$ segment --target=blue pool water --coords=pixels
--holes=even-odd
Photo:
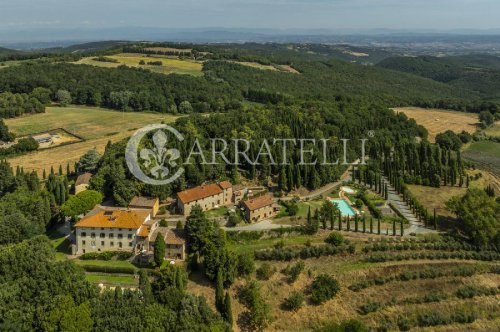
[[[355,212],[352,207],[348,204],[346,200],[342,199],[334,199],[336,200],[332,200],[332,203],[336,204],[340,211],[343,217],[344,216],[355,216],[356,213]]]

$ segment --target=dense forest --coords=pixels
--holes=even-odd
[[[431,79],[435,81],[445,83],[455,88],[471,91],[479,94],[482,98],[483,102],[470,103],[463,110],[478,112],[488,110],[495,112],[498,110],[498,104],[500,100],[500,58],[496,56],[480,55],[469,55],[471,56],[449,57],[433,57],[429,56],[415,57],[399,57],[389,58],[382,61],[377,66],[412,74]]]

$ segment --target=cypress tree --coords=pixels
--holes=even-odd
[[[382,234],[381,233],[381,223],[380,218],[377,218],[378,230],[378,235]]]
[[[404,235],[404,231],[403,220],[401,220],[400,225],[400,234],[402,238]]]
[[[397,235],[396,234],[396,222],[397,221],[393,220],[393,236]]]
[[[157,267],[161,267],[162,264],[164,260],[165,254],[165,244],[163,236],[159,234],[156,238],[155,242],[154,243],[154,248],[153,255],[154,261]]]
[[[341,231],[342,229],[342,215],[340,211],[339,212],[339,217],[338,222],[339,220],[338,225],[338,230]]]
[[[60,163],[59,167],[58,174],[60,176],[62,176],[63,172],[62,165]]]
[[[46,181],[46,171],[44,167],[42,175],[44,181],[45,179]]]
[[[354,219],[355,225],[355,232],[358,232],[358,215],[356,214]]]
[[[347,231],[350,231],[350,219],[348,215],[347,218]]]
[[[228,292],[226,292],[224,302],[224,312],[223,316],[227,323],[228,322],[232,327],[233,322],[232,309],[231,298]]]
[[[434,208],[433,213],[433,219],[434,225],[434,229],[437,230],[437,219],[436,212],[436,208]]]
[[[68,177],[71,173],[70,170],[70,166],[68,161],[66,168],[66,174]]]
[[[224,300],[224,291],[222,275],[221,269],[219,268],[216,279],[216,284],[215,301],[216,307],[218,311],[222,314],[224,314],[225,309]]]
[[[370,234],[373,234],[373,217],[370,217]]]
[[[334,228],[335,214],[332,212],[330,216],[330,230],[333,230]]]
[[[362,222],[363,233],[367,232],[366,231],[366,217],[367,216],[363,215]]]

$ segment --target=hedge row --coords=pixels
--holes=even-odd
[[[83,254],[79,257],[79,259],[84,260],[101,260],[108,261],[115,257],[119,260],[125,260],[130,258],[133,254],[132,252],[116,251],[105,251],[103,252],[91,252]]]
[[[443,250],[456,251],[460,250],[473,251],[481,251],[485,249],[470,244],[454,241],[424,242],[426,243],[408,242],[402,242],[394,244],[390,244],[382,241],[376,243],[370,244],[364,247],[363,250],[364,253],[375,251],[393,251],[416,250]]]
[[[137,269],[133,267],[121,267],[107,266],[89,265],[85,265],[81,267],[86,271],[89,272],[96,272],[111,273],[132,274],[136,273]]]
[[[432,279],[442,277],[458,276],[467,277],[480,273],[489,272],[493,272],[493,268],[486,268],[482,266],[465,266],[447,270],[439,270],[435,268],[429,268],[419,271],[409,271],[403,272],[397,275],[389,276],[379,276],[372,279],[367,279],[349,286],[349,289],[356,292],[369,287],[377,285],[384,285],[384,284],[396,281],[407,281],[421,279]]]
[[[399,261],[417,259],[428,259],[432,260],[437,259],[463,259],[467,260],[490,261],[496,261],[500,259],[500,254],[496,252],[486,251],[481,252],[465,251],[460,251],[458,252],[415,252],[404,254],[395,254],[379,253],[373,254],[365,258],[365,261],[375,263],[393,261]]]
[[[299,248],[295,249],[291,248],[283,248],[263,250],[259,250],[254,253],[255,259],[260,260],[271,260],[288,261],[299,258],[304,259],[316,257],[327,256],[331,256],[343,253],[355,253],[355,244],[335,246],[327,244],[326,245],[322,245]]]
[[[431,292],[422,296],[410,297],[398,302],[394,300],[386,303],[382,303],[375,301],[370,301],[361,305],[357,311],[363,315],[380,310],[381,308],[398,304],[418,304],[439,302],[452,298],[453,294],[448,295],[440,292]],[[477,296],[492,296],[500,294],[500,287],[490,287],[469,285],[458,288],[454,295],[459,298],[464,299],[471,299]]]

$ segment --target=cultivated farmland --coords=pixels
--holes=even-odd
[[[73,165],[82,154],[95,147],[102,153],[108,141],[115,142],[132,135],[134,131],[146,125],[163,121],[172,122],[177,118],[169,115],[154,113],[125,113],[97,108],[78,106],[71,107],[48,107],[44,113],[6,120],[9,127],[16,135],[21,136],[48,131],[57,128],[61,128],[84,139],[85,141],[38,151],[9,159],[12,167],[21,166],[26,170],[36,170],[40,175],[44,168],[48,172],[52,166],[56,169],[62,164],[64,169],[68,162],[73,169]]]
[[[428,138],[430,142],[435,142],[435,138],[437,134],[444,132],[447,130],[451,130],[457,133],[464,131],[468,132],[472,134],[477,130],[478,118],[477,114],[444,110],[436,109],[427,109],[415,107],[403,107],[401,108],[393,108],[394,111],[403,113],[409,117],[414,119],[419,124],[423,126],[428,130],[429,134]]]
[[[147,55],[131,53],[120,54],[107,56],[105,57],[116,60],[118,62],[107,62],[94,60],[95,57],[87,57],[75,62],[78,64],[84,64],[102,67],[115,68],[121,65],[125,65],[131,67],[143,68],[157,73],[168,74],[176,73],[177,74],[185,74],[197,76],[202,76],[202,62],[186,59],[180,59],[173,57],[158,55]],[[148,65],[147,62],[158,61],[162,62],[162,66],[152,65]],[[143,61],[147,64],[139,65],[139,61]]]

